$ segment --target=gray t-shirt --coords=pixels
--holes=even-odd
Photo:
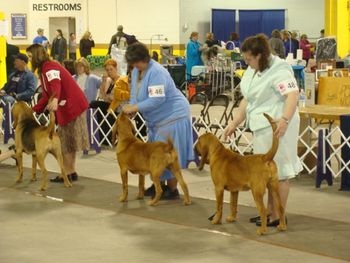
[[[272,38],[269,39],[269,43],[271,48],[272,53],[275,55],[279,56],[281,58],[285,58],[285,49],[283,41],[281,39],[272,37]]]

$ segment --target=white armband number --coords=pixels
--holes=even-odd
[[[295,79],[290,79],[281,82],[277,84],[276,88],[278,92],[282,95],[288,94],[290,92],[297,90],[299,90],[298,86]]]
[[[62,79],[60,77],[60,71],[56,70],[51,70],[47,72],[46,71],[46,76],[49,82],[53,80],[54,79],[60,79],[58,80]]]
[[[149,97],[165,97],[165,94],[164,85],[157,85],[153,86],[149,86],[148,89],[148,93]]]

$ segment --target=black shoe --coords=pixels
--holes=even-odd
[[[78,175],[75,171],[74,173],[70,174],[67,176],[68,178],[71,182],[74,181],[78,181]]]
[[[261,216],[255,216],[257,217],[253,217],[249,219],[249,222],[252,223],[256,223],[256,222],[261,220],[260,217]],[[269,220],[270,215],[267,215],[267,220]]]
[[[8,147],[8,150],[14,150],[12,151],[16,152],[16,148],[15,145],[12,145]]]
[[[62,177],[58,176],[54,177],[56,178],[52,178],[51,177],[50,182],[59,183],[63,183],[64,181]]]
[[[162,194],[160,199],[163,200],[176,200],[180,198],[180,196],[178,190],[178,189],[173,190],[173,191],[168,188],[162,193]]]
[[[155,186],[153,183],[151,186],[144,191],[144,196],[152,197],[152,199],[155,195]],[[167,186],[165,184],[161,184],[161,189],[162,187],[163,192],[167,190]]]
[[[144,191],[144,196],[149,196],[151,197],[155,195],[155,187],[153,183],[151,186]]]
[[[267,227],[276,227],[278,226],[280,222],[279,223],[279,219],[277,219],[275,220],[270,222],[270,220],[267,221]],[[256,226],[261,226],[261,222],[260,220],[256,222]],[[287,225],[287,218],[285,218],[286,223]]]

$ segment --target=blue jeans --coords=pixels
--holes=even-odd
[[[5,106],[3,105],[8,103],[12,104],[15,103],[16,99],[15,101],[15,98],[9,95],[5,95],[1,97],[0,98],[0,107],[1,107]]]

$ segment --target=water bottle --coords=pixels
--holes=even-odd
[[[301,89],[299,95],[299,107],[305,107],[305,105],[306,97],[304,89]]]

